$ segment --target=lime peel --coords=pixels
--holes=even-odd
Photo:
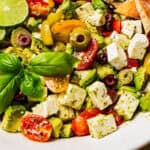
[[[16,25],[21,23],[25,20],[28,15],[29,11],[28,5],[26,1],[27,0],[0,0],[0,26],[3,27],[7,27]]]

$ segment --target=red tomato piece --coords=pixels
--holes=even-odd
[[[147,36],[149,43],[150,46],[150,34],[147,35]]]
[[[48,141],[51,135],[52,130],[52,126],[49,121],[45,118],[39,115],[31,114],[29,114],[22,118],[21,123],[21,129],[23,134],[28,138],[34,141],[43,142],[44,142]]]
[[[62,3],[64,1],[62,0],[53,0],[57,3]]]
[[[83,55],[80,61],[80,62],[77,67],[77,70],[85,70],[90,68],[93,63],[97,53],[98,49],[98,44],[97,40],[93,39],[92,39],[88,47],[85,51],[81,52],[82,54],[83,52]]]
[[[117,126],[121,125],[124,121],[124,118],[122,116],[118,115],[118,113],[112,109],[110,110],[109,110],[108,114],[111,114],[109,113],[113,114],[114,117],[116,122]]]
[[[91,109],[87,109],[80,113],[80,116],[84,117],[82,118],[88,119],[96,116],[97,115],[101,113],[101,111],[97,108],[89,108]]]
[[[121,20],[119,19],[115,19],[113,22],[113,30],[114,30],[120,33],[121,31]]]
[[[89,134],[89,128],[87,124],[87,122],[85,118],[81,116],[77,116],[73,121],[72,119],[72,129],[74,134],[78,136],[84,136]]]
[[[132,67],[138,68],[139,67],[139,63],[138,60],[134,59],[132,59],[128,58],[128,64],[127,68],[134,68]]]
[[[36,17],[43,16],[47,16],[50,10],[50,8],[48,2],[46,2],[43,0],[27,0],[27,2],[29,6],[30,16]]]
[[[109,95],[113,102],[114,104],[116,102],[118,97],[117,94],[116,90],[112,89],[108,89],[108,95]]]
[[[110,36],[112,32],[113,31],[102,31],[101,34],[103,36]]]

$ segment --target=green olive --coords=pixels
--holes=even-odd
[[[64,43],[60,42],[56,42],[54,46],[51,48],[55,51],[65,51],[66,49],[66,47]]]
[[[70,42],[75,49],[76,51],[80,51],[85,50],[85,49],[88,45],[91,39],[91,37],[90,32],[86,29],[79,27],[77,28],[75,28],[70,34]]]

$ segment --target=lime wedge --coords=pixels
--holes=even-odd
[[[0,29],[0,40],[3,40],[6,34],[6,31],[4,29]]]
[[[16,25],[23,22],[28,15],[28,5],[26,1],[27,0],[0,0],[0,26],[3,27],[7,27]]]

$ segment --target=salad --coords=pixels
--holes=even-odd
[[[150,82],[149,78],[150,72],[150,58],[149,45],[150,37],[149,33],[150,29],[150,17],[148,11],[149,0],[77,0],[73,1],[69,0],[4,0],[0,2],[0,86],[0,105],[1,127],[4,131],[16,133],[20,132],[29,139],[40,142],[45,142],[54,139],[90,135],[94,138],[101,138],[116,131],[121,124],[126,121],[132,120],[139,111],[150,111]]]

